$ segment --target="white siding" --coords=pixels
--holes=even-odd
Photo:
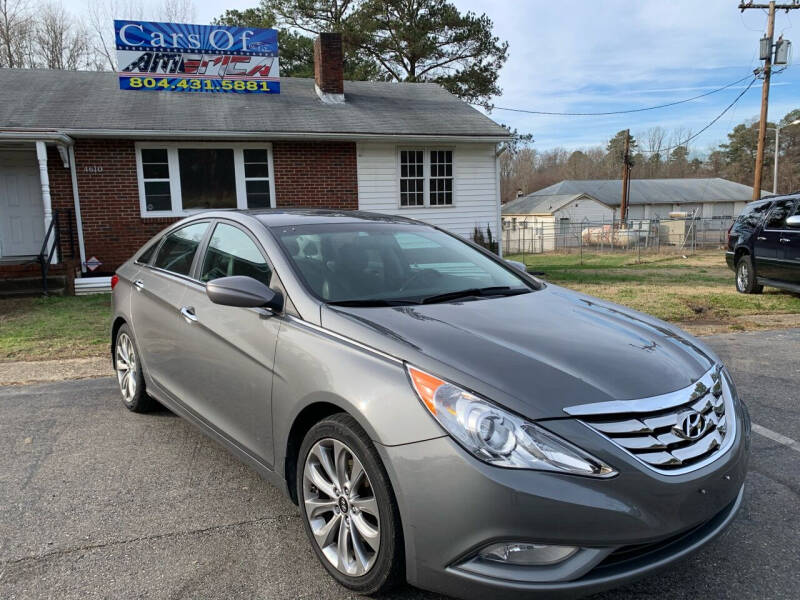
[[[498,194],[495,167],[495,145],[479,143],[473,144],[448,144],[425,146],[404,144],[358,143],[357,150],[358,197],[360,210],[404,216],[433,224],[470,239],[477,224],[484,232],[489,224],[494,238],[499,240],[500,230],[498,219]],[[454,198],[452,207],[399,207],[398,148],[453,149]]]
[[[645,217],[649,219],[666,219],[669,217],[669,213],[673,210],[673,204],[647,204],[645,212]]]
[[[556,221],[563,218],[568,218],[573,223],[580,223],[586,221],[593,223],[604,222],[611,222],[613,218],[613,210],[606,205],[591,199],[583,198],[563,206],[553,213]]]
[[[645,219],[645,205],[637,205],[632,205],[628,207],[628,220],[635,219]]]

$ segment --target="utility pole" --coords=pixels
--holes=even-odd
[[[622,186],[622,191],[620,215],[621,228],[626,228],[628,206],[629,198],[628,198],[630,170],[630,131],[628,128],[625,132],[625,137],[623,157]]]
[[[800,9],[800,0],[793,0],[791,4],[778,4],[773,0],[766,4],[756,4],[751,0],[747,2],[741,2],[738,7],[742,13],[747,9],[768,9],[768,18],[766,39],[770,50],[764,58],[762,94],[762,100],[760,116],[756,163],[755,162],[753,191],[752,200],[760,199],[762,172],[766,139],[769,92],[772,67],[772,46],[774,34],[775,13],[776,9],[788,11],[794,9]]]

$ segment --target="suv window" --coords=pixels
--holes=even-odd
[[[175,273],[189,276],[195,253],[207,230],[208,222],[203,222],[189,225],[169,234],[164,241],[159,250],[153,266]]]
[[[767,218],[764,229],[783,229],[785,226],[785,221],[794,205],[794,200],[777,200],[774,204]]]
[[[239,275],[251,277],[269,286],[271,277],[271,270],[265,258],[253,240],[243,231],[237,227],[220,222],[216,227],[207,248],[201,273],[201,281],[206,282],[222,277]]]
[[[771,205],[771,202],[763,202],[756,204],[751,204],[746,206],[736,222],[734,229],[737,230],[751,230],[756,228],[761,221],[764,215],[769,209]]]

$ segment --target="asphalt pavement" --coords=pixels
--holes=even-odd
[[[356,597],[334,583],[318,563],[305,536],[296,506],[231,455],[167,410],[140,416],[124,410],[112,378],[0,388],[0,598],[172,598],[303,598],[340,599]],[[796,598],[800,560],[800,340],[800,329],[710,336],[704,339],[725,359],[759,429],[753,436],[753,451],[743,507],[727,533],[694,556],[660,574],[594,599],[679,598]],[[390,596],[407,600],[440,598],[406,586]]]

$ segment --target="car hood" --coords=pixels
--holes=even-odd
[[[563,417],[566,406],[595,402],[649,397],[685,388],[701,377],[718,360],[706,346],[670,325],[630,309],[548,284],[541,290],[517,296],[480,299],[439,304],[366,308],[323,307],[322,326],[452,381],[532,418]]]

